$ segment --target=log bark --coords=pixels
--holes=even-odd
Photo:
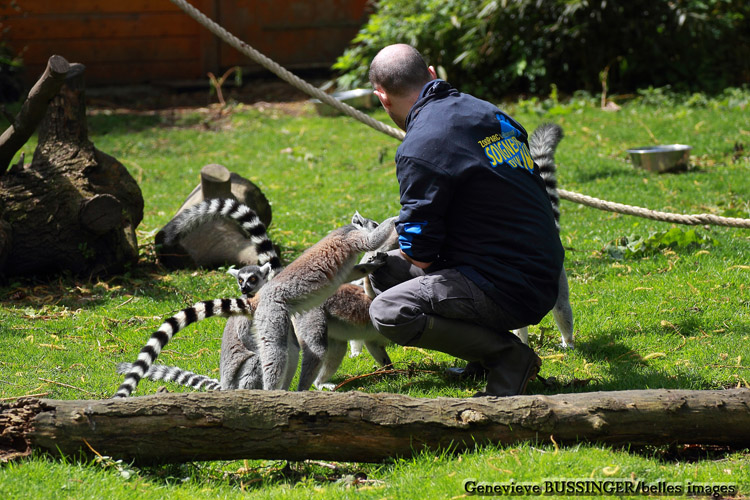
[[[137,262],[138,250],[135,229],[142,219],[144,203],[139,186],[122,164],[114,158],[96,149],[88,137],[85,102],[84,65],[74,63],[69,65],[64,84],[49,104],[39,127],[39,140],[31,163],[20,168],[13,168],[0,178],[0,220],[0,276],[45,275],[66,271],[79,275],[100,275],[116,273]]]
[[[4,173],[16,152],[28,141],[44,116],[50,101],[59,91],[70,68],[68,61],[59,55],[54,55],[49,58],[46,69],[29,93],[13,123],[0,137],[0,176]]]
[[[459,452],[485,443],[512,444],[524,441],[546,442],[553,436],[556,443],[567,444],[583,441],[620,445],[710,444],[741,448],[750,446],[750,389],[735,389],[718,391],[650,390],[464,399],[447,398],[425,399],[393,394],[256,391],[245,390],[205,393],[159,394],[125,399],[65,401],[29,398],[0,406],[0,452],[7,456],[27,454],[34,448],[57,454],[91,454],[91,448],[101,454],[145,464],[205,460],[270,459],[378,462],[396,457],[409,457],[423,450],[449,450]]]

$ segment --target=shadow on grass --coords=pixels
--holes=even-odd
[[[171,274],[167,269],[152,262],[141,262],[130,271],[98,280],[89,279],[63,274],[53,277],[36,278],[32,277],[17,278],[10,284],[0,289],[0,304],[6,307],[26,308],[57,307],[86,310],[101,307],[108,301],[121,297],[124,301],[134,297],[146,297],[158,302],[172,300],[176,297],[182,297],[186,307],[195,302],[191,293],[175,285],[170,278]],[[237,296],[233,289],[231,297]],[[171,313],[167,309],[164,314]]]
[[[576,353],[589,362],[594,362],[606,372],[605,380],[594,379],[586,386],[585,391],[641,390],[646,389],[684,389],[709,388],[710,382],[698,373],[684,370],[666,372],[661,363],[652,363],[648,357],[650,353],[640,352],[626,344],[623,339],[633,335],[629,330],[615,329],[599,335],[594,341],[581,341],[576,344]],[[666,354],[683,346],[686,341],[684,335],[690,335],[694,332],[700,332],[703,325],[699,318],[687,317],[673,325],[679,337],[672,331],[668,332],[663,330],[650,332],[651,338],[661,336],[665,342],[658,349]],[[681,345],[673,347],[670,345],[680,338],[684,341]],[[659,357],[663,356],[660,351]]]
[[[700,372],[690,369],[670,368],[660,361],[665,355],[661,353],[655,358],[649,357],[650,351],[656,349],[667,354],[685,346],[686,338],[706,327],[699,317],[686,317],[681,321],[672,325],[677,332],[657,329],[647,334],[653,338],[659,337],[663,340],[662,345],[655,349],[652,342],[642,350],[630,346],[625,340],[633,335],[629,330],[616,328],[597,335],[595,340],[577,342],[575,351],[569,351],[586,362],[595,364],[600,375],[592,378],[581,378],[580,371],[576,375],[572,368],[569,374],[557,374],[552,378],[542,365],[540,376],[549,379],[547,383],[539,379],[530,382],[526,394],[541,394],[548,395],[586,392],[661,389],[713,389],[716,384]],[[486,383],[483,379],[458,379],[446,373],[446,369],[452,366],[463,366],[465,362],[457,360],[438,362],[426,361],[397,366],[395,371],[381,373],[375,372],[354,377],[339,390],[364,390],[368,392],[381,391],[418,394],[420,398],[435,395],[447,395],[445,391],[481,391]],[[554,337],[559,343],[559,333],[551,328],[544,335],[545,339]],[[337,374],[334,383],[342,383],[347,378]]]
[[[610,179],[620,177],[632,177],[634,174],[634,168],[628,163],[607,161],[580,167],[574,169],[566,170],[566,173],[570,178],[569,182],[573,183],[584,184],[596,181],[602,179]]]
[[[331,383],[342,384],[338,391],[343,392],[355,390],[363,390],[367,392],[384,392],[402,394],[421,394],[417,397],[430,397],[423,395],[434,393],[438,391],[445,391],[446,387],[463,387],[463,383],[457,384],[455,379],[451,379],[445,375],[445,369],[450,366],[460,365],[461,361],[454,364],[450,363],[426,362],[397,362],[391,367],[358,374],[344,374],[340,372],[333,376]]]
[[[95,142],[97,136],[110,135],[124,135],[139,132],[157,127],[163,126],[167,123],[161,115],[155,113],[151,114],[107,114],[101,113],[87,116],[87,123],[92,138]]]

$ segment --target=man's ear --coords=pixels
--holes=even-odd
[[[391,106],[391,102],[387,94],[381,89],[376,89],[372,92],[377,96],[384,108],[389,109]]]
[[[438,79],[438,76],[434,66],[429,66],[428,69],[428,71],[433,79]]]

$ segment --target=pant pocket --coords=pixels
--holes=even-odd
[[[453,270],[444,270],[422,277],[422,292],[430,304],[435,314],[448,318],[469,320],[477,323],[478,317],[483,314],[477,309],[478,300],[475,293],[468,281],[460,272]]]

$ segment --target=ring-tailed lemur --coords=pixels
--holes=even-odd
[[[362,287],[348,283],[340,286],[322,305],[294,318],[294,327],[303,353],[298,386],[298,390],[308,390],[313,383],[317,389],[332,389],[335,385],[327,383],[340,366],[346,352],[348,342],[361,341],[379,365],[384,367],[392,363],[384,347],[392,343],[373,327],[369,314],[369,309],[372,299],[367,295]]]
[[[252,318],[245,316],[233,316],[228,318],[222,341],[220,360],[221,388],[225,390],[230,389],[262,389],[262,374],[257,341],[252,329]],[[263,266],[259,270],[259,274],[243,272],[244,268],[237,272],[229,271],[236,279],[243,297],[250,298],[257,294],[260,290],[269,280],[270,272],[263,273]],[[287,353],[287,361],[291,366],[296,366],[299,358],[299,346],[291,331],[288,340],[291,346]],[[288,375],[286,385],[290,384],[294,373]],[[250,282],[255,278],[255,284]]]
[[[372,299],[367,296],[363,287],[352,284],[344,284],[320,306],[296,318],[295,323],[295,332],[306,354],[303,359],[298,390],[309,390],[313,378],[315,387],[319,389],[332,389],[335,385],[326,383],[337,370],[341,363],[346,349],[346,341],[355,339],[363,343],[381,367],[392,363],[385,349],[391,342],[373,328],[369,315],[369,307]],[[242,389],[262,389],[262,374],[256,341],[250,329],[251,321],[247,316],[233,316],[228,319],[222,339],[220,366],[220,380],[172,366],[153,364],[143,377],[153,380],[173,382],[196,389],[217,390]],[[252,297],[265,284],[270,266],[246,266],[239,270],[233,269],[227,271],[236,278],[238,286],[245,297]],[[296,366],[299,347],[293,346],[289,351],[291,365]],[[118,373],[124,374],[131,370],[132,363],[120,363],[117,367]]]
[[[313,382],[317,389],[333,389],[334,385],[327,382],[340,366],[346,351],[347,340],[351,349],[351,357],[358,356],[364,346],[380,366],[391,365],[391,360],[384,348],[392,343],[373,327],[369,314],[369,307],[375,295],[368,275],[349,284],[344,284],[321,306],[293,320],[297,337],[303,347],[303,360],[300,373],[298,390],[307,390]],[[394,228],[377,251],[366,252],[359,264],[370,262],[379,252],[386,252],[398,247],[398,235]]]
[[[257,346],[251,331],[251,319],[246,316],[233,316],[228,319],[223,333],[220,358],[220,380],[188,371],[178,367],[153,364],[143,377],[156,381],[170,381],[196,389],[217,390],[240,389],[262,389],[262,376]],[[251,265],[238,269],[231,269],[227,272],[236,278],[238,286],[244,298],[253,297],[267,281],[271,267],[269,262],[261,266]],[[132,363],[121,363],[117,365],[118,373],[125,374],[132,370]],[[289,361],[295,364],[298,351],[290,349],[289,354],[295,357]]]
[[[238,287],[243,297],[247,298],[252,297],[257,294],[260,289],[269,279],[271,268],[270,262],[262,266],[252,265],[245,266],[239,269],[231,268],[226,272],[236,279]]]
[[[213,316],[229,317],[239,315],[254,316],[252,328],[260,343],[259,348],[260,357],[263,362],[263,389],[287,388],[290,379],[288,356],[290,339],[294,340],[291,328],[291,315],[309,310],[323,303],[343,283],[364,277],[385,263],[383,256],[364,264],[357,264],[357,257],[363,252],[377,250],[387,240],[393,230],[394,218],[387,219],[380,225],[355,213],[352,223],[331,232],[271,279],[261,294],[249,299],[219,299],[200,302],[179,312],[165,321],[141,350],[136,361],[113,397],[125,397],[129,396],[165,346],[177,332],[191,324]],[[281,264],[269,240],[264,236],[273,257],[268,259],[274,272],[274,262]],[[204,212],[195,211],[201,217],[215,217],[220,204],[214,204],[216,208]]]
[[[262,266],[267,262],[271,264],[270,279],[281,269],[281,262],[266,232],[266,228],[257,215],[251,208],[233,199],[209,199],[187,209],[176,216],[162,229],[164,245],[174,245],[182,237],[208,221],[216,219],[232,220],[238,224],[243,231],[247,233],[251,242],[256,246],[258,265]]]
[[[558,144],[564,135],[562,129],[558,124],[547,123],[539,126],[532,133],[529,139],[530,152],[532,157],[539,168],[539,172],[545,183],[546,190],[552,206],[557,230],[560,230],[559,220],[560,216],[559,204],[560,198],[557,190],[556,167],[554,155]],[[573,347],[573,313],[570,304],[569,288],[566,273],[563,266],[559,279],[559,290],[557,300],[552,310],[553,316],[561,334],[563,347]],[[528,326],[513,331],[524,343],[528,344]]]
[[[252,209],[232,199],[210,199],[202,202],[178,214],[163,230],[165,243],[171,244],[182,235],[210,220],[218,218],[233,220],[250,236],[251,241],[257,245],[258,264],[262,266],[269,264],[268,280],[281,269],[281,262],[266,232],[265,227]],[[249,299],[220,299],[213,301],[204,301],[182,310],[166,320],[157,331],[153,333],[147,344],[141,350],[136,361],[131,366],[114,397],[126,397],[132,393],[140,380],[148,371],[158,355],[174,334],[186,326],[198,320],[213,316],[222,311],[224,317],[252,314],[254,306]]]
[[[285,333],[291,329],[291,319],[293,315],[309,311],[324,303],[343,284],[366,276],[385,263],[385,254],[378,255],[369,262],[357,264],[360,253],[378,250],[391,238],[396,217],[389,218],[380,225],[355,213],[351,224],[333,231],[302,254],[266,285],[259,296],[254,316],[253,327],[258,336],[263,367],[263,387],[267,390],[286,388],[283,384],[289,367],[283,354],[287,350]],[[303,363],[306,354],[303,350]]]

